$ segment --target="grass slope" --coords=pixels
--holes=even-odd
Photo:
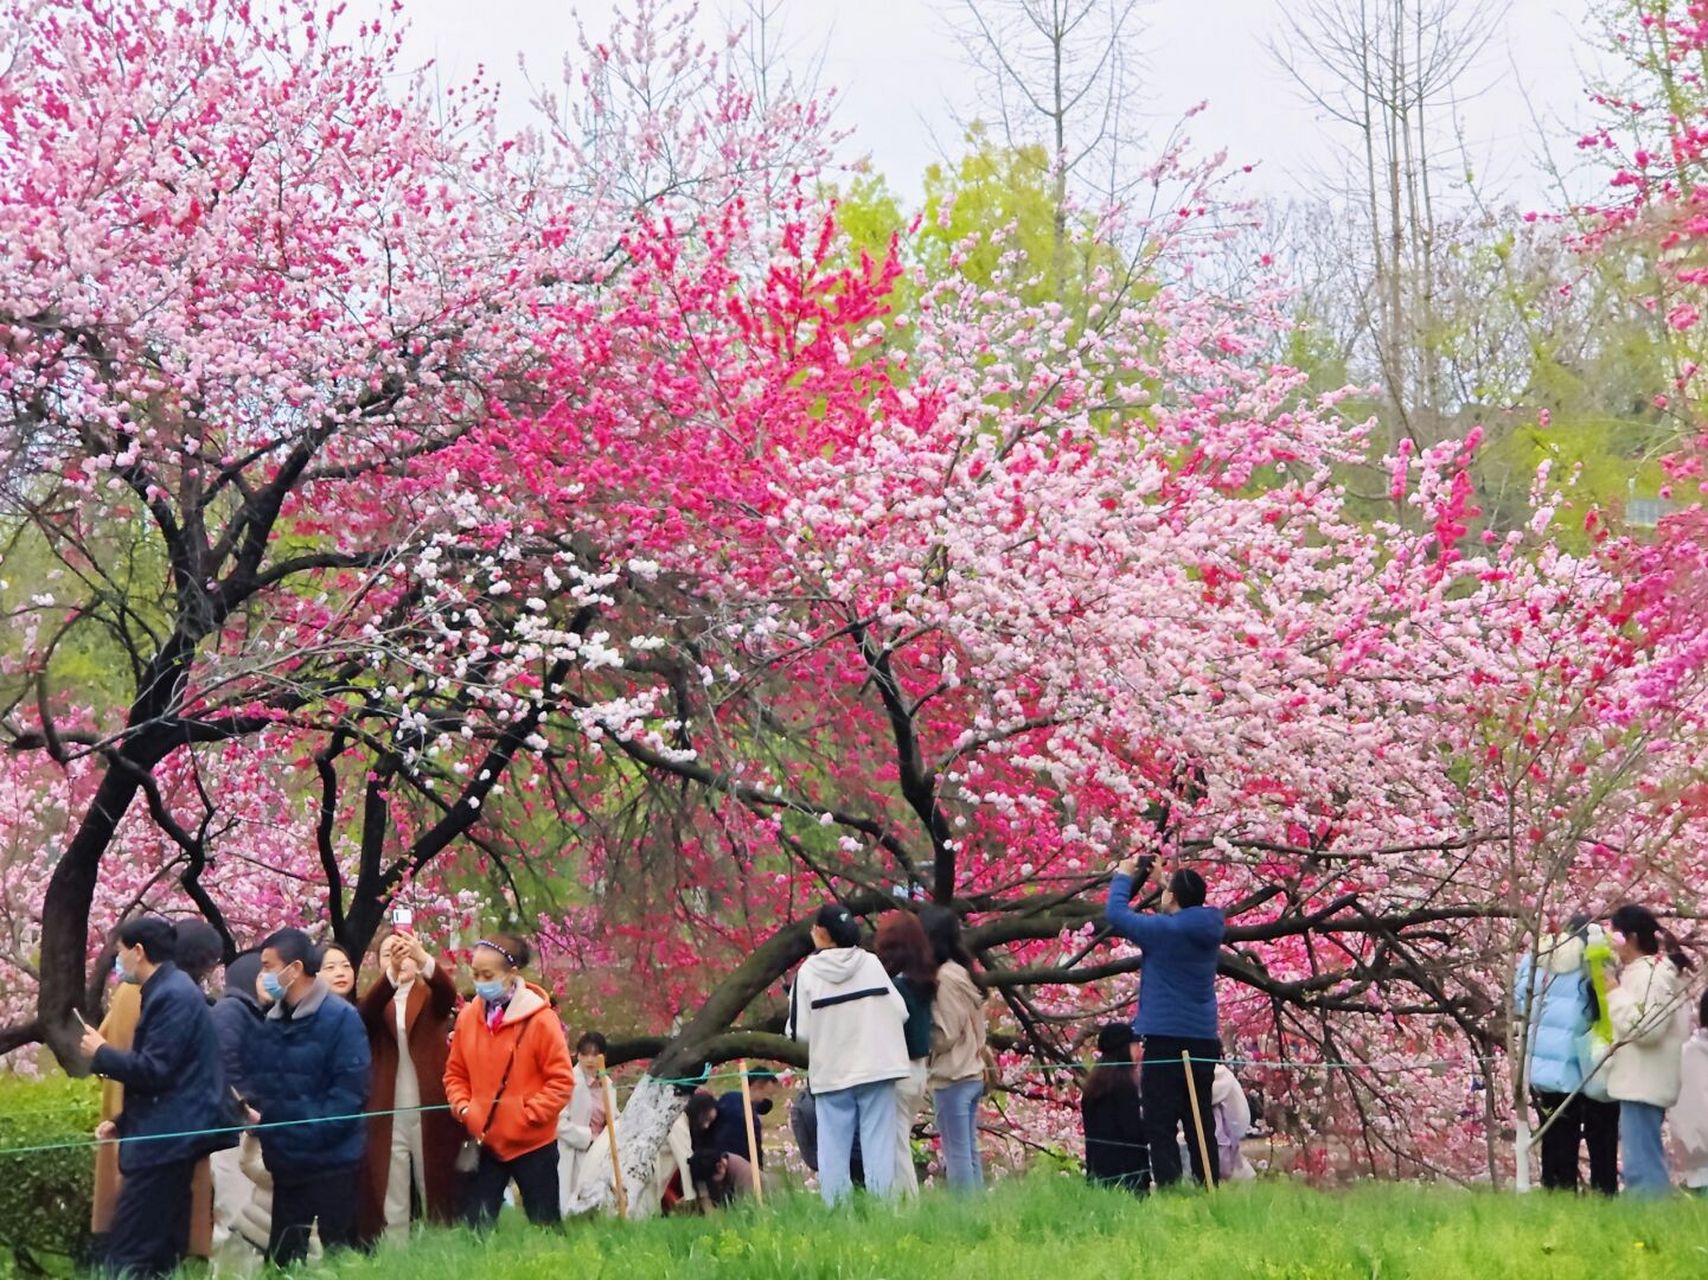
[[[1528,1197],[1391,1184],[1327,1194],[1280,1181],[1230,1187],[1213,1197],[1183,1193],[1144,1200],[1088,1188],[1072,1177],[1037,1175],[1005,1183],[978,1200],[958,1200],[936,1191],[901,1209],[866,1202],[834,1215],[803,1194],[710,1217],[623,1224],[612,1221],[572,1224],[561,1234],[532,1231],[509,1218],[485,1241],[457,1232],[426,1232],[406,1248],[339,1260],[330,1270],[343,1279],[407,1276],[412,1280],[656,1280],[661,1277],[824,1280],[1047,1277],[1051,1280],[1266,1277],[1276,1280],[1518,1279],[1708,1278],[1708,1199],[1641,1203],[1535,1195]]]

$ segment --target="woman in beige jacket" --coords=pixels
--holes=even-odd
[[[987,1025],[983,992],[971,974],[972,961],[963,942],[959,917],[946,907],[928,906],[921,913],[921,922],[932,945],[936,966],[937,989],[932,1008],[932,1035],[928,1071],[948,1184],[955,1191],[972,1191],[983,1186],[982,1158],[978,1144],[977,1111],[983,1094]]]
[[[1687,1024],[1685,974],[1691,963],[1650,910],[1629,903],[1614,912],[1610,922],[1615,953],[1622,964],[1618,985],[1608,992],[1608,1011],[1614,1030],[1613,1048],[1607,1062],[1607,1091],[1620,1105],[1620,1135],[1625,1189],[1634,1195],[1664,1195],[1672,1189],[1661,1132],[1665,1113],[1679,1098],[1681,1059]]]

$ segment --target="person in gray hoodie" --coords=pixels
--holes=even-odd
[[[895,1151],[898,1114],[895,1083],[909,1075],[910,1065],[904,1031],[908,1008],[878,958],[860,947],[860,926],[851,913],[839,904],[827,903],[818,911],[811,929],[815,951],[802,965],[791,992],[788,1033],[809,1046],[808,1082],[817,1112],[818,1166],[821,1196],[832,1206],[852,1193],[850,1158],[856,1132],[864,1153]],[[894,1182],[894,1160],[870,1159],[865,1170],[868,1190],[888,1196]]]

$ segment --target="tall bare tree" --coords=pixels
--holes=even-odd
[[[1344,153],[1347,206],[1359,213],[1369,258],[1358,274],[1363,281],[1365,340],[1389,402],[1390,444],[1406,438],[1425,445],[1440,437],[1452,406],[1442,367],[1439,305],[1442,199],[1449,172],[1464,172],[1456,108],[1479,91],[1470,78],[1500,33],[1507,0],[1305,0],[1287,8],[1279,33],[1269,41],[1272,54],[1313,105],[1344,128],[1351,139]]]
[[[1145,178],[1138,166],[1128,169],[1122,150],[1137,137],[1134,107],[1140,62],[1138,0],[964,0],[958,36],[980,78],[980,96],[975,117],[993,116],[988,122],[1011,149],[1042,146],[1049,158],[1055,222],[1053,275],[1058,282],[1064,275],[1071,201],[1079,197],[1118,207]]]

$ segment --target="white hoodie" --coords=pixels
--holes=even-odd
[[[820,949],[803,962],[791,993],[788,1035],[809,1045],[809,1090],[816,1095],[909,1076],[910,1066],[903,1030],[907,1014],[906,1004],[876,956],[858,947]]]
[[[1686,1186],[1695,1189],[1708,1189],[1708,1028],[1698,1029],[1682,1050],[1681,1088],[1678,1100],[1668,1115],[1671,1129],[1683,1157]]]
[[[1666,956],[1643,955],[1624,966],[1617,985],[1608,994],[1608,1011],[1614,1028],[1614,1048],[1606,1063],[1607,1092],[1614,1101],[1645,1103],[1664,1108],[1671,1107],[1680,1097],[1681,1052],[1688,1031],[1687,993],[1681,972]]]

